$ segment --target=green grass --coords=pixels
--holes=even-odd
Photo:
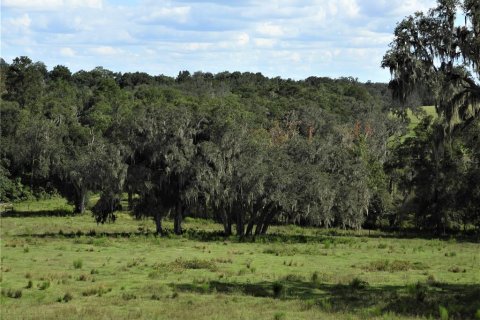
[[[421,107],[421,109],[424,113],[417,114],[413,114],[410,108],[407,111],[407,115],[410,120],[409,126],[408,127],[410,134],[413,134],[413,129],[420,123],[421,119],[425,116],[431,116],[434,118],[438,117],[437,116],[437,112],[436,114],[435,106],[425,106]]]
[[[409,120],[409,125],[408,123],[407,132],[403,136],[399,137],[394,137],[390,138],[390,142],[394,142],[395,143],[399,141],[402,142],[407,138],[416,136],[414,130],[415,128],[425,116],[431,116],[435,119],[437,115],[435,108],[435,106],[424,106],[420,108],[420,113],[414,114],[411,109],[407,109],[407,116]]]
[[[184,236],[157,237],[153,234],[154,224],[148,220],[135,220],[126,213],[120,213],[115,224],[97,225],[90,215],[55,214],[58,205],[63,210],[69,206],[60,198],[47,201],[16,204],[16,215],[1,218],[1,289],[0,307],[2,319],[309,319],[396,319],[425,318],[474,319],[480,308],[480,245],[474,242],[436,239],[402,238],[387,233],[337,230],[323,230],[293,226],[273,227],[270,235],[252,242],[240,242],[234,237],[222,238],[221,225],[198,219],[186,219]],[[166,229],[172,229],[172,222],[166,221]]]

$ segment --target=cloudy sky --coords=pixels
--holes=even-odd
[[[1,55],[9,64],[15,56],[27,55],[36,61],[42,61],[50,68],[58,64],[66,65],[73,71],[88,70],[100,65],[114,71],[143,71],[153,74],[177,75],[180,70],[220,72],[225,70],[261,72],[265,75],[299,79],[313,75],[334,77],[347,76],[356,77],[363,81],[389,81],[389,72],[378,67],[391,39],[396,22],[418,10],[426,10],[435,4],[434,0],[251,0],[244,1],[224,0],[156,0],[1,0]]]

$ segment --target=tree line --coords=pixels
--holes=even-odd
[[[74,73],[60,64],[49,71],[44,64],[23,56],[15,58],[10,64],[1,59],[1,120],[0,197],[4,202],[59,193],[73,203],[77,213],[84,213],[91,193],[100,193],[100,200],[90,209],[98,223],[114,221],[122,194],[128,194],[129,206],[136,217],[152,217],[158,234],[163,234],[162,220],[166,217],[174,219],[174,233],[182,234],[182,220],[187,216],[210,218],[222,223],[226,235],[248,236],[265,234],[272,223],[291,223],[323,227],[361,228],[386,227],[392,228],[413,227],[419,230],[440,231],[480,227],[480,138],[478,68],[479,9],[475,1],[463,3],[473,24],[455,30],[453,23],[458,1],[439,1],[438,7],[425,15],[419,13],[398,24],[393,42],[382,64],[393,72],[391,84],[361,83],[353,78],[310,77],[303,80],[268,78],[259,73],[222,72],[218,74],[182,71],[177,77],[153,76],[142,72],[118,73],[100,67]],[[407,108],[420,115],[424,104],[436,104],[437,118],[425,116],[412,132],[408,132]],[[440,35],[436,30],[441,27],[447,29]],[[452,48],[442,48],[448,42]]]

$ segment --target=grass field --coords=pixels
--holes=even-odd
[[[127,213],[121,213],[114,224],[97,225],[90,215],[71,216],[71,207],[62,198],[37,202],[28,202],[15,205],[15,212],[4,214],[1,220],[1,319],[412,319],[480,319],[480,244],[474,241],[413,238],[380,232],[306,229],[293,226],[273,227],[269,235],[254,241],[240,242],[234,237],[223,239],[220,225],[205,220],[187,219],[185,235],[160,238],[153,234],[153,221],[132,219]],[[173,227],[167,220],[166,228]]]

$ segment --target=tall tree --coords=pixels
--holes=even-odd
[[[390,87],[393,91],[395,97],[405,103],[408,97],[419,88],[423,88],[433,94],[438,113],[445,118],[447,126],[451,130],[460,123],[469,122],[480,114],[480,4],[477,0],[439,0],[436,7],[426,13],[418,12],[400,22],[397,26],[394,33],[395,37],[390,49],[383,58],[382,67],[389,68],[393,78],[390,83]],[[463,25],[456,25],[461,12],[465,17]]]

